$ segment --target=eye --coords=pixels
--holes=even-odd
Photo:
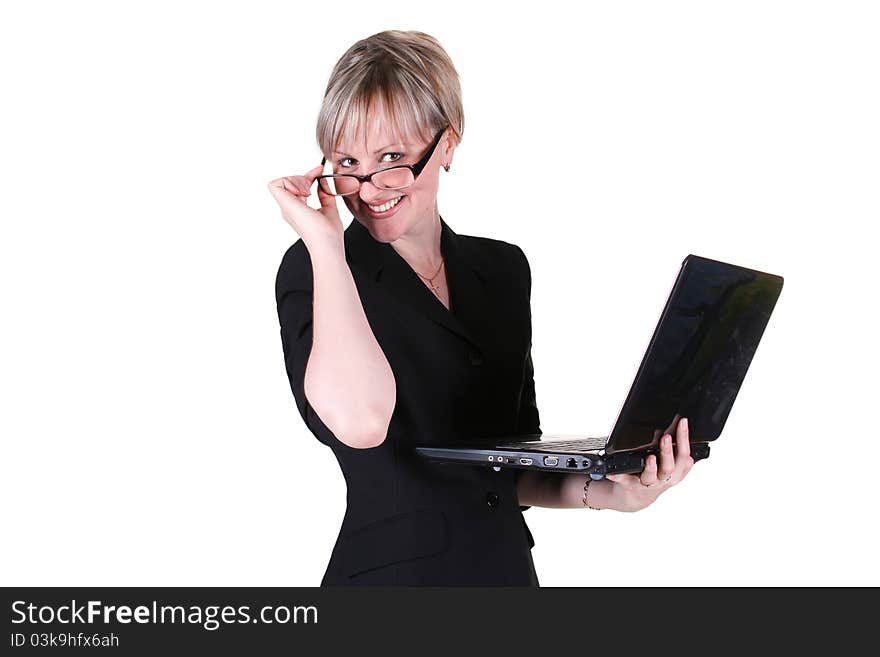
[[[357,166],[357,160],[350,157],[343,157],[337,161],[340,169],[347,169]],[[397,152],[390,152],[383,154],[381,161],[384,162],[396,162],[405,156],[401,153]],[[385,159],[390,157],[390,159]]]

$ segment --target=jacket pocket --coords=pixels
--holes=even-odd
[[[445,551],[449,545],[449,535],[448,522],[444,513],[436,509],[424,509],[395,515],[373,522],[349,534],[343,539],[342,550],[342,563],[344,571],[349,577],[378,568],[396,563],[439,554]]]

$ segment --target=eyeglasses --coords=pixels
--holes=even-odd
[[[370,182],[379,189],[394,190],[403,189],[412,185],[434,153],[446,128],[442,128],[437,134],[425,155],[415,165],[400,165],[380,170],[364,176],[360,176],[353,174],[335,174],[318,176],[316,180],[324,192],[336,196],[343,196],[357,193],[364,182]],[[322,167],[326,162],[326,158],[322,158]]]

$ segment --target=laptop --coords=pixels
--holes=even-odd
[[[602,479],[605,475],[642,472],[647,456],[659,453],[659,441],[664,433],[673,431],[680,417],[688,417],[691,454],[695,461],[709,457],[709,444],[719,437],[783,286],[783,277],[690,254],[683,261],[633,383],[609,435],[601,438],[564,434],[521,434],[485,438],[475,437],[455,443],[415,447],[417,454],[428,460],[484,466],[589,474],[593,479]]]

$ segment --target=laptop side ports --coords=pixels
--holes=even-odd
[[[557,456],[545,456],[543,459],[543,465],[548,466],[554,467],[558,465],[559,461]]]
[[[523,465],[531,465],[533,461],[533,459],[524,457],[519,459],[519,463]]]

